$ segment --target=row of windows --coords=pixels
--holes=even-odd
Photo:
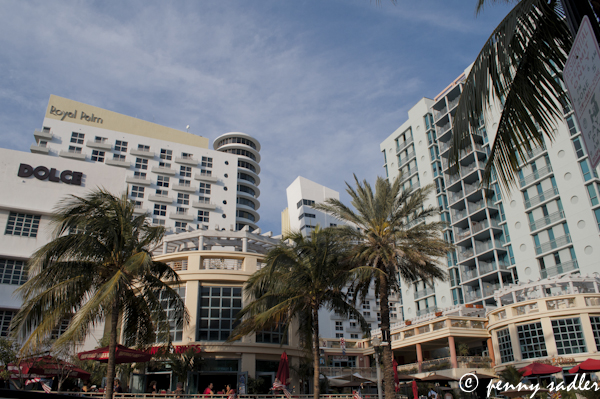
[[[0,258],[0,284],[21,285],[25,283],[27,279],[26,264],[24,261]]]
[[[217,144],[217,148],[218,148],[226,144],[237,143],[244,144],[249,146],[254,149],[258,149],[255,143],[251,140],[245,138],[237,137],[233,137],[231,138],[227,138],[220,140]]]
[[[316,216],[315,214],[307,213],[302,213],[298,218],[298,220],[300,220],[304,218],[316,218]]]
[[[576,318],[556,319],[551,321],[553,334],[557,350],[558,355],[564,355],[580,353],[584,353],[588,351],[584,337],[580,318]],[[548,356],[543,328],[541,322],[529,323],[531,324],[517,325],[517,332],[519,345],[523,359],[530,359]],[[515,360],[513,350],[509,329],[505,329],[497,331],[497,336],[501,360],[501,363],[511,362]],[[593,315],[590,319],[595,340],[596,348],[600,349],[600,317]]]
[[[297,208],[299,208],[304,205],[305,206],[313,206],[315,205],[315,201],[314,200],[302,199],[297,204]]]
[[[36,215],[26,214],[22,213],[10,212],[5,232],[6,235],[13,235],[27,237],[37,237],[37,234],[41,217],[40,215]]]
[[[130,196],[134,198],[143,198],[145,191],[145,187],[141,186],[135,186],[134,184],[131,188]],[[198,190],[199,194],[207,195],[211,194],[211,183],[199,183],[199,188]],[[169,179],[166,177],[162,179],[163,180],[158,180],[157,185],[158,187],[169,188]],[[156,189],[156,195],[163,196],[168,196],[168,191],[163,189]],[[186,180],[179,179],[179,185],[182,186],[191,187],[190,182]],[[185,194],[179,193],[177,198],[181,198],[187,196],[189,199],[189,194]],[[202,195],[201,202],[204,199]],[[159,175],[159,179],[162,177]]]

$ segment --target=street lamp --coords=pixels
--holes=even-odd
[[[382,383],[380,363],[380,359],[379,350],[382,343],[381,339],[379,337],[376,337],[372,338],[372,344],[375,349],[374,354],[375,352],[376,360],[377,385],[378,391],[378,399],[382,399],[383,398],[382,391]]]

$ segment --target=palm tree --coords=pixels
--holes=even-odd
[[[498,374],[501,380],[515,386],[521,381],[523,373],[513,366],[508,366]]]
[[[526,152],[543,144],[543,137],[553,140],[556,122],[562,115],[562,108],[568,100],[559,80],[572,44],[572,36],[564,17],[564,12],[559,0],[521,0],[496,28],[480,52],[466,80],[453,122],[453,136],[449,162],[459,168],[458,160],[461,149],[467,147],[471,136],[477,132],[481,118],[489,115],[491,109],[501,109],[496,132],[490,132],[495,139],[484,173],[484,184],[490,184],[493,168],[503,189],[507,192],[516,182],[515,174],[518,169],[518,158],[524,159]],[[478,0],[477,12],[481,10],[486,0]]]
[[[71,318],[68,328],[54,343],[54,347],[61,347],[71,342],[81,342],[87,335],[91,328],[106,320],[109,332],[109,358],[107,368],[107,383],[106,398],[112,398],[115,370],[115,352],[119,325],[126,345],[141,345],[160,340],[170,340],[166,314],[161,305],[166,302],[174,309],[176,322],[187,322],[189,318],[183,301],[170,285],[179,283],[178,275],[166,264],[153,261],[149,249],[159,243],[164,233],[164,228],[149,226],[144,215],[134,216],[134,203],[127,200],[126,194],[119,198],[99,188],[84,197],[71,196],[65,199],[58,205],[53,217],[55,228],[53,240],[36,251],[29,262],[29,280],[17,290],[25,302],[12,322],[13,333],[24,341],[23,349],[38,346],[64,318]]]
[[[294,318],[299,322],[299,332],[306,348],[311,350],[314,370],[314,399],[319,397],[319,330],[318,313],[321,308],[325,307],[339,314],[356,318],[365,330],[369,327],[360,313],[350,305],[347,294],[343,290],[351,275],[346,262],[348,247],[344,242],[339,240],[332,229],[322,229],[317,226],[307,238],[299,232],[293,232],[283,237],[281,243],[267,253],[265,261],[266,266],[252,275],[246,283],[245,292],[248,297],[254,299],[238,314],[238,320],[244,320],[236,327],[228,341],[234,341],[250,333],[281,326],[287,331]]]
[[[382,339],[387,342],[383,349],[383,360],[386,398],[390,399],[394,398],[394,381],[390,335],[390,326],[389,295],[399,289],[399,277],[410,283],[421,279],[429,284],[433,284],[433,280],[445,280],[446,273],[438,266],[452,246],[443,240],[441,232],[445,224],[438,221],[432,221],[431,217],[438,213],[438,209],[424,206],[426,198],[432,191],[433,185],[411,191],[402,190],[399,177],[392,183],[378,176],[375,186],[375,193],[367,181],[359,182],[355,175],[356,190],[346,183],[354,210],[335,199],[327,199],[324,204],[317,204],[315,208],[329,213],[341,220],[346,221],[353,226],[338,227],[340,234],[353,244],[352,252],[354,264],[369,267],[360,269],[356,287],[361,296],[365,297],[373,280],[380,303]]]

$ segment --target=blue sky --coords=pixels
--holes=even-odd
[[[261,229],[280,233],[280,211],[286,206],[285,189],[299,174],[342,193],[354,174],[371,182],[384,173],[378,144],[406,120],[408,111],[421,97],[434,97],[471,63],[490,34],[511,8],[503,4],[487,6],[479,16],[475,16],[475,0],[398,0],[396,6],[387,0],[323,0],[135,1],[1,1],[0,6],[0,146],[27,152],[33,141],[33,129],[40,128],[50,93],[182,130],[189,124],[191,132],[213,139],[226,132],[241,131],[256,137],[261,143]]]

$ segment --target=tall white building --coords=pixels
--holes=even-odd
[[[388,178],[393,179],[402,171],[406,187],[417,184],[434,184],[436,190],[429,203],[440,207],[441,219],[449,223],[443,237],[457,245],[456,251],[447,258],[449,282],[436,284],[433,290],[428,288],[404,299],[405,317],[410,318],[441,307],[465,303],[493,305],[495,292],[519,281],[524,282],[572,273],[584,275],[596,271],[595,252],[600,251],[599,226],[600,219],[599,182],[597,172],[591,169],[572,110],[567,104],[564,108],[564,119],[558,123],[555,140],[530,152],[526,159],[522,160],[518,178],[518,187],[503,197],[496,182],[489,189],[480,187],[484,165],[487,160],[494,137],[488,137],[487,131],[495,131],[499,112],[484,121],[466,149],[460,153],[460,174],[447,167],[454,114],[468,69],[433,100],[424,98],[409,111],[408,121],[381,143]]]

